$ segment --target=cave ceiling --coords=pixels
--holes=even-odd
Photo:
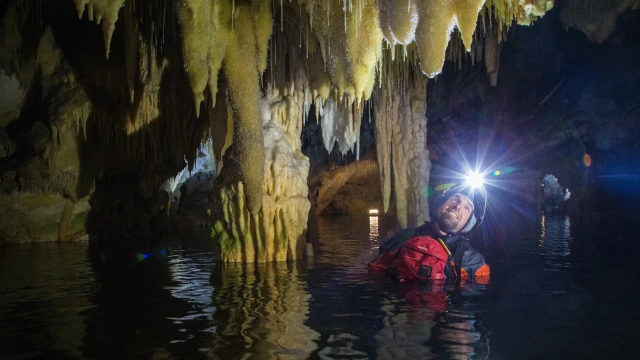
[[[60,164],[57,170],[74,172],[78,165],[65,163],[58,154],[68,152],[60,142],[65,129],[76,129],[79,136],[93,150],[91,165],[100,173],[145,169],[162,175],[153,183],[159,183],[188,164],[192,168],[202,138],[213,136],[215,149],[225,149],[233,142],[240,174],[254,198],[259,198],[263,175],[249,164],[263,161],[260,99],[267,83],[277,88],[278,93],[298,97],[304,105],[303,119],[314,103],[318,117],[347,117],[351,125],[345,130],[337,125],[326,136],[328,142],[337,142],[343,151],[353,150],[359,139],[359,123],[371,97],[387,99],[404,93],[413,76],[438,77],[447,58],[459,68],[469,58],[472,64],[483,62],[492,86],[497,84],[501,46],[516,25],[529,26],[552,10],[564,27],[583,31],[593,42],[601,42],[610,36],[620,13],[640,7],[640,0],[597,1],[509,0],[298,0],[282,1],[258,0],[91,0],[39,1],[9,0],[0,7],[0,66],[6,74],[2,92],[18,89],[2,100],[3,122],[9,123],[13,118],[41,117],[59,143],[46,161]],[[23,111],[29,105],[46,104],[36,114]],[[257,201],[248,207],[258,209]]]

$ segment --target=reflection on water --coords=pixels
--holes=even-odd
[[[187,249],[179,247],[174,247],[167,259],[171,280],[171,284],[163,288],[169,290],[172,296],[177,299],[183,299],[192,305],[186,315],[170,319],[176,324],[180,324],[184,321],[192,320],[198,318],[204,318],[208,320],[212,320],[212,314],[217,310],[212,304],[212,296],[214,288],[210,280],[214,257],[214,253],[209,249],[204,249],[196,253]],[[204,330],[208,332],[214,331],[215,327]]]
[[[219,307],[214,315],[218,328],[213,346],[216,350],[216,354],[220,359],[242,358],[253,356],[266,359],[306,359],[317,347],[316,341],[321,335],[304,324],[308,317],[310,296],[306,283],[295,263],[279,263],[251,265],[243,264],[224,265],[219,274],[212,275],[217,288],[213,295],[213,300]],[[243,349],[245,356],[238,356],[238,349]]]
[[[427,286],[411,284],[399,286],[391,285],[397,288],[391,292],[399,295],[383,300],[380,308],[385,314],[383,318],[383,327],[375,336],[377,344],[377,356],[382,359],[407,358],[416,356],[425,357],[441,354],[449,358],[460,359],[470,359],[487,353],[486,338],[487,333],[480,325],[473,311],[454,306],[455,302],[452,298],[464,299],[460,293],[456,295],[452,285],[447,285],[440,283],[434,283]],[[470,289],[483,286],[470,282],[463,284],[463,289]]]
[[[94,243],[44,244],[6,247],[0,251],[0,333],[0,359],[249,359],[394,359],[436,357],[462,359],[636,358],[632,347],[638,322],[636,300],[640,287],[640,279],[633,266],[640,232],[616,219],[598,225],[564,217],[546,216],[537,221],[517,219],[494,233],[487,240],[494,247],[482,248],[493,268],[488,285],[465,281],[459,288],[451,284],[399,284],[382,274],[369,274],[366,264],[376,255],[381,238],[393,224],[384,216],[313,218],[307,234],[317,256],[298,263],[217,266],[208,234],[178,234],[141,249],[104,250]]]
[[[36,356],[46,351],[51,353],[66,352],[75,357],[79,356],[84,333],[81,312],[91,307],[87,294],[95,291],[91,269],[88,265],[84,245],[70,243],[58,246],[57,244],[17,245],[0,252],[0,334],[0,354],[7,355],[14,353],[18,349],[28,356]]]
[[[571,236],[571,221],[569,216],[565,216],[564,219],[555,219],[546,225],[546,216],[542,213],[541,220],[541,233],[539,243],[540,251],[540,255],[544,256],[547,260],[547,264],[554,268],[566,268],[571,266],[571,262],[567,258],[571,253],[570,245],[573,240]]]
[[[379,233],[379,220],[378,216],[369,216],[369,238],[372,250],[375,252],[378,248],[380,244]]]

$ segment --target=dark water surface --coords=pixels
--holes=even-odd
[[[414,359],[433,357],[460,359],[640,359],[636,338],[640,332],[638,302],[640,291],[639,224],[613,220],[581,222],[561,215],[503,221],[501,226],[485,222],[486,238],[477,242],[493,269],[489,283],[465,282],[461,287],[396,284],[383,276],[371,276],[365,268],[392,223],[387,217],[345,217],[313,219],[308,234],[317,256],[301,262],[258,265],[216,266],[212,246],[204,234],[177,234],[151,246],[114,251],[89,243],[38,244],[8,246],[0,251],[0,359],[129,359]]]

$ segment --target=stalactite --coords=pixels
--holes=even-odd
[[[185,61],[185,68],[188,74],[193,94],[196,113],[198,117],[200,113],[200,106],[204,99],[204,91],[209,79],[208,55],[210,43],[212,2],[207,0],[182,0],[177,6],[177,14],[181,25],[181,29],[185,35],[183,38],[183,54]]]
[[[281,259],[296,255],[303,226],[285,219],[296,216],[305,219],[305,202],[296,203],[297,210],[266,197],[286,198],[290,192],[301,198],[307,187],[290,187],[288,181],[298,184],[306,165],[298,152],[300,139],[294,139],[314,103],[327,150],[331,150],[337,141],[340,152],[353,151],[359,159],[360,121],[377,82],[376,100],[377,148],[386,211],[393,190],[402,224],[413,224],[412,212],[424,214],[420,192],[428,167],[424,137],[424,72],[431,76],[440,72],[445,55],[460,68],[467,60],[467,52],[472,51],[471,62],[484,60],[493,83],[497,76],[500,44],[513,23],[528,24],[552,8],[553,0],[322,0],[275,1],[263,0],[158,0],[145,2],[117,0],[74,0],[79,16],[101,24],[107,58],[112,40],[124,42],[111,55],[121,57],[101,63],[107,71],[81,74],[87,86],[79,86],[73,71],[64,70],[66,80],[49,70],[51,58],[41,57],[40,64],[21,53],[21,30],[28,16],[36,23],[47,23],[39,1],[19,7],[18,13],[26,13],[7,20],[8,14],[17,12],[14,5],[3,13],[0,64],[5,71],[16,74],[22,84],[32,84],[34,76],[43,75],[46,110],[52,109],[52,138],[59,147],[68,141],[58,124],[73,124],[75,133],[95,143],[106,172],[139,172],[139,192],[145,195],[185,166],[192,169],[205,125],[209,124],[217,160],[238,177],[232,186],[225,188],[228,208],[220,219],[227,238],[219,242],[230,249],[238,245],[237,236],[274,247],[263,256],[260,248],[242,250],[241,259]],[[269,137],[274,126],[286,133],[288,157],[274,159]],[[285,160],[298,164],[295,173],[277,172],[267,166]],[[91,102],[84,89],[103,89],[105,101]],[[62,85],[69,97],[55,95],[54,84]],[[123,31],[113,33],[119,15],[123,20]],[[224,66],[224,79],[218,94],[218,73]],[[287,119],[280,128],[273,119]],[[268,88],[271,98],[260,98]],[[33,26],[33,34],[43,29]]]
[[[498,40],[496,35],[494,35],[490,32],[488,32],[485,37],[484,52],[485,65],[487,73],[490,78],[490,82],[493,87],[497,85],[500,57],[500,53],[501,45]]]
[[[263,164],[264,160],[262,127],[259,110],[260,98],[259,79],[261,62],[257,56],[267,56],[258,51],[265,48],[269,38],[255,36],[257,28],[263,26],[258,24],[271,21],[271,13],[268,7],[253,8],[259,9],[259,13],[254,13],[251,6],[245,3],[236,5],[234,23],[236,28],[228,43],[224,67],[229,86],[236,124],[234,128],[234,142],[237,146],[237,154],[248,208],[253,215],[257,215],[261,207],[262,201]],[[257,44],[258,40],[262,41],[266,44]]]
[[[427,79],[422,73],[417,62],[417,49],[412,46],[407,49],[406,63],[402,61],[399,52],[392,56],[391,51],[404,51],[397,47],[384,51],[383,59],[384,63],[379,75],[382,85],[376,94],[375,119],[376,123],[376,150],[384,209],[388,212],[392,191],[395,199],[396,216],[401,227],[418,225],[429,219],[428,210],[428,187],[430,167],[429,155],[426,144],[426,89]],[[391,62],[385,61],[393,57],[397,60]]]
[[[318,2],[311,0],[298,0],[303,4],[308,16],[308,23],[319,44],[326,71],[330,76],[333,88],[340,99],[346,94],[348,103],[359,103],[361,98],[369,99],[375,80],[375,66],[380,56],[382,36],[378,20],[379,16],[376,1],[372,0],[361,1],[357,6],[345,6],[348,4],[340,0],[329,0],[325,2]]]
[[[129,1],[125,6],[124,16],[125,50],[124,54],[125,58],[125,67],[128,89],[131,103],[134,102],[135,95],[136,79],[138,64],[139,42],[139,23],[134,13],[134,7]]]
[[[330,153],[337,141],[339,151],[345,155],[349,150],[353,150],[353,147],[357,139],[357,135],[355,131],[353,113],[350,105],[343,101],[336,100],[334,97],[330,97],[320,108],[320,121],[322,129],[322,135],[326,150]]]
[[[228,97],[226,79],[221,78],[218,86],[222,86],[217,93],[217,99],[213,108],[209,113],[209,127],[213,144],[213,153],[216,160],[216,168],[219,173],[223,167],[223,155],[232,143],[233,135],[233,112],[227,98]]]
[[[102,26],[104,41],[106,58],[109,58],[111,40],[116,23],[118,19],[118,14],[125,0],[74,0],[76,5],[78,16],[81,20],[86,7],[89,21],[93,21]]]
[[[232,5],[229,0],[214,1],[202,0],[180,0],[177,8],[178,12],[178,18],[183,34],[183,55],[185,59],[185,65],[189,78],[194,98],[196,114],[199,118],[201,104],[204,100],[204,91],[207,84],[215,100],[217,91],[217,79],[225,55],[228,39],[231,35]],[[258,7],[265,1],[255,1],[254,7]],[[269,31],[263,36],[269,37]],[[258,30],[265,31],[264,26]],[[261,9],[256,8],[256,12]],[[261,45],[264,40],[260,40]]]

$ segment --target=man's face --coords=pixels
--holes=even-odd
[[[441,230],[442,230],[454,233],[459,232],[467,223],[473,210],[473,205],[466,197],[455,195],[448,199],[438,210],[438,224]]]

